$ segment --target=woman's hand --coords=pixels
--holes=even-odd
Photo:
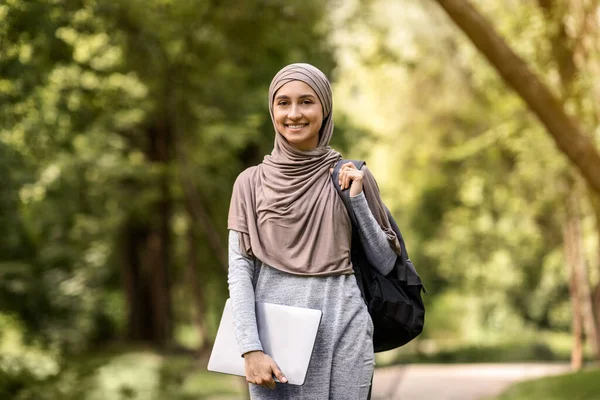
[[[245,373],[247,382],[263,386],[274,390],[276,386],[273,377],[273,373],[281,383],[287,383],[287,380],[272,358],[261,351],[253,351],[244,354],[245,364]]]
[[[364,172],[357,169],[355,165],[351,162],[342,165],[339,172],[339,184],[341,189],[344,190],[350,187],[350,196],[354,197],[362,192],[363,188],[363,182]],[[333,172],[333,168],[331,171]]]

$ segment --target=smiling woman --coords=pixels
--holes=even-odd
[[[229,236],[229,272],[228,279],[233,318],[240,355],[244,357],[245,371],[252,399],[356,399],[363,400],[368,398],[374,364],[373,341],[373,324],[354,277],[350,254],[352,231],[348,214],[332,183],[330,170],[342,156],[328,145],[333,133],[332,92],[328,79],[321,71],[309,64],[291,64],[279,71],[272,80],[269,90],[269,108],[275,130],[274,150],[259,165],[251,167],[241,173],[234,184],[228,220]],[[305,382],[302,386],[286,384],[285,374],[270,356],[264,353],[257,331],[255,301],[316,309],[323,312]],[[363,241],[368,259],[385,274],[392,267],[396,257],[397,238],[389,226],[379,195],[376,183],[367,169],[358,170],[351,162],[341,167],[340,186],[350,190],[352,206],[359,220],[360,234],[369,237]]]
[[[313,89],[307,84],[301,81],[295,80],[287,83],[280,88],[275,97],[273,105],[273,116],[277,131],[282,134],[287,141],[299,150],[307,150],[314,149],[317,145],[319,141],[319,133],[321,129],[323,121],[323,109],[322,105]]]

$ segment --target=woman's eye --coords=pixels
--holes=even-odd
[[[278,105],[283,106],[287,105],[288,104],[287,101],[280,101],[278,104]]]
[[[305,100],[304,99],[303,104],[310,104],[313,102],[310,100]]]

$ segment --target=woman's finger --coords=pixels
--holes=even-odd
[[[350,184],[351,177],[352,172],[349,167],[349,164],[345,164],[341,167],[343,168],[340,170],[340,181],[339,183],[342,190],[349,188]]]
[[[338,176],[338,183],[341,189],[344,190],[350,187],[351,182],[357,178],[362,178],[361,170],[360,172],[353,163],[349,162],[341,166]]]
[[[271,367],[273,372],[273,373],[281,383],[287,383],[287,379],[283,374],[282,372],[278,367],[274,361]]]

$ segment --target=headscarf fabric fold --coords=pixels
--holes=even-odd
[[[261,164],[247,169],[238,176],[234,185],[228,219],[228,228],[240,232],[240,249],[248,255],[252,255],[268,265],[288,273],[311,276],[348,274],[353,272],[350,258],[351,236],[351,224],[346,210],[331,181],[330,170],[342,156],[328,145],[333,134],[332,90],[328,79],[320,70],[309,64],[291,64],[279,71],[272,80],[269,90],[269,109],[275,130],[275,141],[272,153],[266,156]],[[278,132],[273,115],[273,101],[278,90],[287,83],[294,80],[303,81],[315,91],[323,107],[323,122],[319,135],[319,141],[316,148],[306,151],[297,150]],[[363,189],[373,215],[386,234],[393,248],[398,252],[400,247],[395,235],[389,224],[376,182],[367,169],[363,183]]]

